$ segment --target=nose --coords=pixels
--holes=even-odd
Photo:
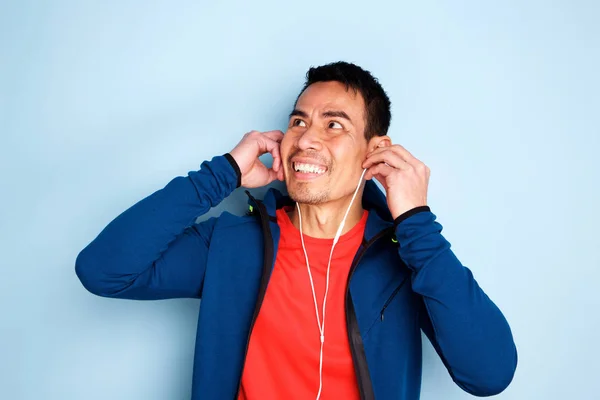
[[[311,126],[302,133],[297,139],[296,145],[299,149],[303,150],[312,149],[319,151],[322,149],[322,143],[320,133],[316,127]]]

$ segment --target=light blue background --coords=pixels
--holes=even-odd
[[[341,59],[355,62],[374,72],[393,100],[391,136],[431,167],[430,203],[455,251],[510,321],[519,351],[519,366],[513,383],[498,399],[598,399],[600,304],[597,292],[600,269],[598,234],[600,115],[600,6],[595,1],[507,1],[483,4],[478,1],[369,1],[239,2],[27,1],[0,2],[0,237],[0,399],[145,399],[189,399],[198,301],[178,300],[143,302],[104,299],[87,293],[74,275],[74,261],[79,251],[116,215],[177,176],[198,168],[202,161],[231,150],[247,130],[283,129],[307,67]],[[428,342],[424,346],[423,400],[452,400],[473,398],[455,386]],[[209,215],[217,215],[224,209],[243,214],[247,200],[240,188]]]

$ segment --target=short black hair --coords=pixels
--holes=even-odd
[[[351,88],[356,92],[360,93],[365,103],[365,111],[366,121],[364,134],[367,142],[374,136],[383,136],[387,134],[391,120],[391,103],[386,93],[377,79],[368,71],[354,64],[342,61],[339,61],[316,67],[312,67],[307,71],[305,84],[297,98],[296,103],[304,91],[312,84],[319,82],[336,81],[345,85],[347,90]]]

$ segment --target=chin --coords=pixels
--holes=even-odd
[[[301,183],[296,182],[287,185],[288,196],[289,195],[291,199],[298,203],[305,204],[316,205],[325,203],[329,200],[330,194],[328,189],[324,188],[319,189],[317,188],[311,188]]]

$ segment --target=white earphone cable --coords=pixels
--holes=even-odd
[[[299,219],[301,241],[306,261],[307,269],[311,286],[315,309],[317,322],[319,330],[320,342],[319,371],[319,388],[316,399],[319,400],[322,391],[323,383],[322,371],[323,363],[323,349],[325,338],[325,318],[326,304],[329,286],[330,268],[333,251],[341,235],[348,214],[359,189],[366,170],[366,167],[362,173],[357,186],[353,195],[349,206],[336,233],[330,253],[327,269],[325,294],[323,300],[323,308],[322,312],[323,318],[322,323],[319,314],[318,305],[314,287],[314,284],[310,268],[307,254],[303,238],[302,225],[302,219],[299,205],[296,203]]]

